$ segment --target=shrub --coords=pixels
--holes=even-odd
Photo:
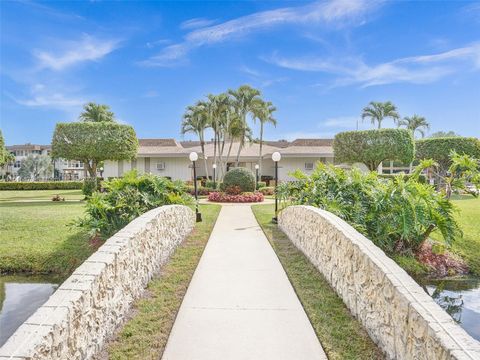
[[[0,182],[0,190],[73,190],[82,189],[83,181],[51,181],[49,182]]]
[[[257,186],[258,190],[259,189],[266,187],[266,182],[262,181],[258,181]]]
[[[341,163],[355,163],[357,162],[365,164],[371,171],[375,171],[382,162],[386,160],[397,160],[405,163],[409,163],[413,161],[415,152],[415,145],[412,132],[406,129],[378,129],[380,130],[351,131],[338,133],[335,137],[333,144],[335,161]]]
[[[441,194],[436,192],[430,185],[419,183],[414,175],[407,180],[397,176],[393,181],[381,179],[373,172],[365,174],[356,169],[348,171],[329,165],[319,164],[310,177],[298,171],[292,174],[298,180],[294,182],[280,184],[278,190],[282,198],[287,198],[296,204],[306,204],[322,208],[335,214],[349,223],[388,253],[415,253],[434,230],[439,230],[448,244],[462,233],[453,217],[453,204]]]
[[[235,186],[230,186],[225,189],[225,192],[229,195],[238,195],[242,193],[242,189],[237,185],[233,185]]]
[[[216,189],[214,188],[218,187],[218,182],[214,182],[210,180],[207,180],[205,183],[205,187],[211,189]]]
[[[65,198],[60,196],[61,195],[56,194],[58,195],[54,195],[51,200],[54,202],[66,201],[65,200]]]
[[[427,159],[432,159],[437,162],[442,172],[445,172],[451,164],[451,153],[453,151],[460,155],[468,155],[478,159],[480,159],[480,140],[473,137],[445,137],[441,138],[433,138],[417,140],[416,143],[416,158],[420,160]]]
[[[264,195],[274,195],[275,191],[275,188],[273,187],[262,187],[264,188],[260,188],[259,191],[260,192]]]
[[[243,168],[233,168],[225,174],[221,188],[224,192],[228,187],[235,186],[239,186],[242,192],[253,192],[255,189],[255,178],[251,171],[247,169]]]
[[[78,225],[89,230],[95,234],[99,234],[106,238],[122,228],[134,219],[149,210],[163,205],[174,204],[191,204],[192,200],[191,196],[185,193],[185,187],[182,182],[176,182],[163,178],[148,174],[139,176],[136,171],[130,171],[125,174],[123,178],[119,178],[106,181],[103,184],[106,191],[102,193],[98,192],[94,192],[88,199],[86,205],[86,216],[78,221]]]
[[[222,202],[239,203],[260,202],[264,201],[264,197],[262,193],[256,192],[255,193],[251,192],[247,192],[242,194],[234,195],[230,195],[226,193],[222,192],[213,192],[208,196],[208,200],[214,202]]]
[[[198,188],[197,186],[197,193],[199,196],[203,196],[207,195],[214,190],[212,190],[212,189],[199,186]],[[186,187],[186,192],[193,196],[195,195],[195,189],[193,185],[191,185]]]
[[[400,173],[396,174],[379,174],[378,177],[386,179],[394,180],[398,177],[402,177],[401,178],[406,181],[413,176],[411,174],[407,174]],[[418,181],[422,183],[427,183],[427,180],[425,175],[421,174],[418,177]]]
[[[87,197],[91,196],[96,190],[97,192],[98,186],[97,179],[95,178],[85,178],[83,184],[82,189],[82,193]]]

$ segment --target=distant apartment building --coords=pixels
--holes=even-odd
[[[51,149],[51,145],[42,145],[26,143],[28,144],[6,146],[6,149],[12,153],[15,157],[14,161],[8,164],[2,169],[0,169],[0,175],[7,176],[12,180],[18,180],[18,171],[20,168],[23,161],[30,155],[41,155],[50,156]],[[47,179],[70,180],[82,180],[85,176],[85,171],[83,162],[75,160],[56,159],[55,161],[52,160],[53,169],[51,174]]]

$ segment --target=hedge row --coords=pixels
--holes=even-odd
[[[65,190],[82,189],[83,181],[51,181],[49,182],[0,182],[0,190]]]

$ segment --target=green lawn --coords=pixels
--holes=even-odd
[[[59,195],[67,200],[80,200],[84,198],[81,190],[18,190],[11,190],[5,191],[0,191],[0,202],[32,201],[38,201],[42,200],[49,201],[54,196],[58,194]]]
[[[452,251],[462,256],[467,262],[472,272],[477,275],[480,275],[480,198],[475,198],[471,196],[463,195],[452,196],[452,202],[454,203],[458,210],[455,217],[463,232],[463,237],[456,240],[452,245]],[[438,240],[442,239],[441,235],[437,233],[432,237]]]
[[[95,249],[89,243],[89,236],[84,232],[66,225],[83,214],[84,205],[81,201],[69,202],[53,202],[49,200],[52,195],[58,193],[73,200],[80,197],[78,190],[65,190],[61,191],[49,190],[38,190],[34,191],[0,191],[0,273],[13,273],[17,272],[38,273],[52,273],[66,276],[85,260]]]
[[[123,327],[113,341],[108,344],[106,352],[102,358],[117,359],[160,359],[165,347],[177,313],[199,260],[215,223],[221,207],[217,205],[199,205],[203,218],[203,222],[197,223],[194,230],[179,248],[175,252],[162,270],[161,275],[150,282],[147,291],[147,297],[141,299],[135,303],[132,317]]]
[[[329,359],[384,359],[382,353],[369,337],[361,325],[350,313],[342,301],[336,294],[325,279],[303,254],[298,250],[278,227],[271,223],[274,205],[254,205],[252,208],[257,219],[263,230],[270,241],[286,272],[306,312]]]

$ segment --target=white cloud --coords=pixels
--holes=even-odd
[[[340,116],[342,117],[329,118],[319,123],[319,126],[329,127],[342,128],[355,128],[357,123],[361,121],[360,116]]]
[[[15,96],[9,95],[14,101],[21,105],[29,107],[39,107],[50,108],[68,111],[74,109],[80,109],[81,106],[87,102],[83,97],[67,94],[59,89],[56,89],[51,86],[46,86],[40,83],[36,83],[30,87],[30,96],[28,97],[19,98]]]
[[[211,25],[216,21],[212,20],[203,18],[194,18],[185,21],[181,23],[180,28],[186,30],[195,29],[205,27]]]
[[[419,84],[430,83],[462,70],[470,71],[480,69],[480,42],[436,54],[407,57],[374,65],[368,65],[362,59],[355,57],[338,59],[309,57],[305,58],[283,58],[275,54],[269,58],[263,58],[268,62],[278,66],[295,70],[330,73],[338,76],[333,86],[340,86],[358,84],[362,87],[403,82]]]
[[[95,61],[99,60],[113,51],[119,46],[119,41],[110,39],[108,40],[101,40],[85,34],[80,40],[66,42],[62,47],[62,49],[54,52],[43,50],[34,50],[33,54],[37,58],[40,68],[47,68],[52,70],[59,71],[77,64],[88,61]]]
[[[194,30],[186,34],[183,42],[166,47],[158,54],[143,62],[144,65],[155,66],[170,66],[175,65],[177,60],[185,56],[192,50],[201,46],[213,44],[244,36],[250,33],[286,24],[310,24],[339,25],[349,21],[356,20],[378,6],[379,1],[355,0],[330,0],[328,1],[319,1],[303,6],[282,8],[273,10],[263,11],[244,16],[215,25]]]

